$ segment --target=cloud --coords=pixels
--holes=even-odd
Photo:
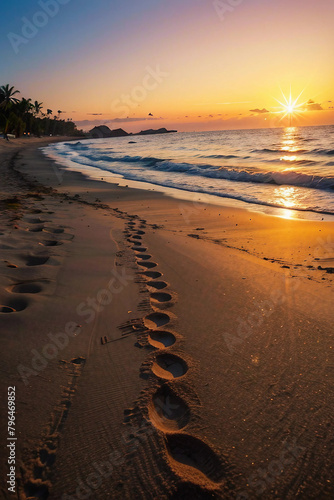
[[[260,114],[269,113],[269,111],[268,110],[264,108],[263,109],[255,108],[257,109],[253,109],[249,110],[250,112]]]
[[[85,124],[86,123],[96,124],[97,123],[101,124],[110,123],[127,123],[145,121],[153,121],[158,119],[159,118],[136,117],[130,118],[132,117],[128,117],[123,119],[119,118],[109,119],[108,118],[100,119],[84,120],[76,122],[77,123]]]
[[[87,115],[97,116],[101,116],[104,114],[102,113],[87,113]]]
[[[314,101],[309,100],[307,104],[307,110],[310,111],[321,111],[325,109],[319,103],[315,103]]]

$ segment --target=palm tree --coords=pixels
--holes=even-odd
[[[46,135],[49,135],[50,127],[50,116],[51,116],[53,112],[52,110],[48,108],[46,114],[46,124],[45,131]]]
[[[23,98],[22,98],[20,102],[17,103],[17,108],[19,112],[22,116],[32,110],[33,106],[33,105],[30,98],[27,99]]]
[[[20,102],[18,101],[20,100],[14,97],[13,96],[20,93],[18,90],[14,90],[14,86],[10,87],[9,88],[9,84],[0,87],[0,106],[6,110],[11,106],[9,105]]]
[[[33,105],[34,111],[34,113],[37,117],[40,112],[42,108],[42,104],[43,104],[42,102],[40,103],[36,100]]]
[[[9,110],[12,105],[18,103],[19,99],[13,97],[20,92],[17,90],[15,90],[13,86],[9,87],[9,84],[0,87],[0,109],[3,109],[3,113],[1,113],[1,117],[4,122],[4,136],[8,141],[8,130],[10,123],[10,114]]]

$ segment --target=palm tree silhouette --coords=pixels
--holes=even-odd
[[[42,104],[42,102],[40,103],[36,100],[33,105],[34,111],[34,113],[37,117],[40,112],[41,112],[43,102]]]
[[[4,109],[2,115],[4,119],[5,123],[4,132],[4,137],[8,142],[8,130],[10,121],[9,120],[10,115],[9,110],[12,105],[18,103],[20,99],[14,98],[15,95],[20,93],[19,91],[14,89],[14,86],[9,87],[9,84],[0,87],[0,109]]]
[[[23,98],[22,98],[20,102],[17,104],[17,108],[19,112],[22,116],[29,112],[33,107],[33,105],[30,98],[27,99]]]
[[[14,90],[14,86],[10,87],[9,88],[9,84],[5,85],[0,87],[0,106],[7,110],[12,104],[20,102],[18,101],[20,100],[14,97],[13,96],[20,93],[18,90]]]
[[[61,119],[61,115],[67,111],[59,110],[53,114],[53,110],[48,108],[43,113],[43,103],[38,101],[33,101],[29,98],[23,98],[19,99],[16,95],[21,93],[9,84],[0,86],[0,130],[3,132],[5,139],[9,140],[8,133],[15,134],[15,137],[20,137],[24,132],[28,135],[32,134],[39,137],[42,134],[49,135],[53,128],[53,133],[69,135],[78,133],[76,127],[71,118],[65,119]]]

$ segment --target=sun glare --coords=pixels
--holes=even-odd
[[[293,118],[299,116],[304,111],[306,102],[298,102],[303,92],[303,90],[296,99],[292,99],[291,89],[290,92],[290,96],[287,98],[281,89],[282,95],[284,100],[282,101],[275,99],[282,107],[278,112],[283,114],[280,120],[282,120],[287,117],[289,117],[290,123],[290,127],[292,126],[292,122]]]

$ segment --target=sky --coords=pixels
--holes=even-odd
[[[284,116],[284,108],[278,101],[285,103],[283,94],[294,101],[300,94],[298,112],[293,115],[293,125],[313,125],[334,124],[334,2],[329,0],[60,0],[18,0],[2,3],[0,25],[0,85],[9,84],[20,90],[22,96],[43,102],[44,110],[63,111],[62,117],[73,119],[79,127],[87,130],[98,124],[106,124],[111,128],[123,128],[129,132],[162,127],[184,131],[273,127],[289,125],[289,116]]]

